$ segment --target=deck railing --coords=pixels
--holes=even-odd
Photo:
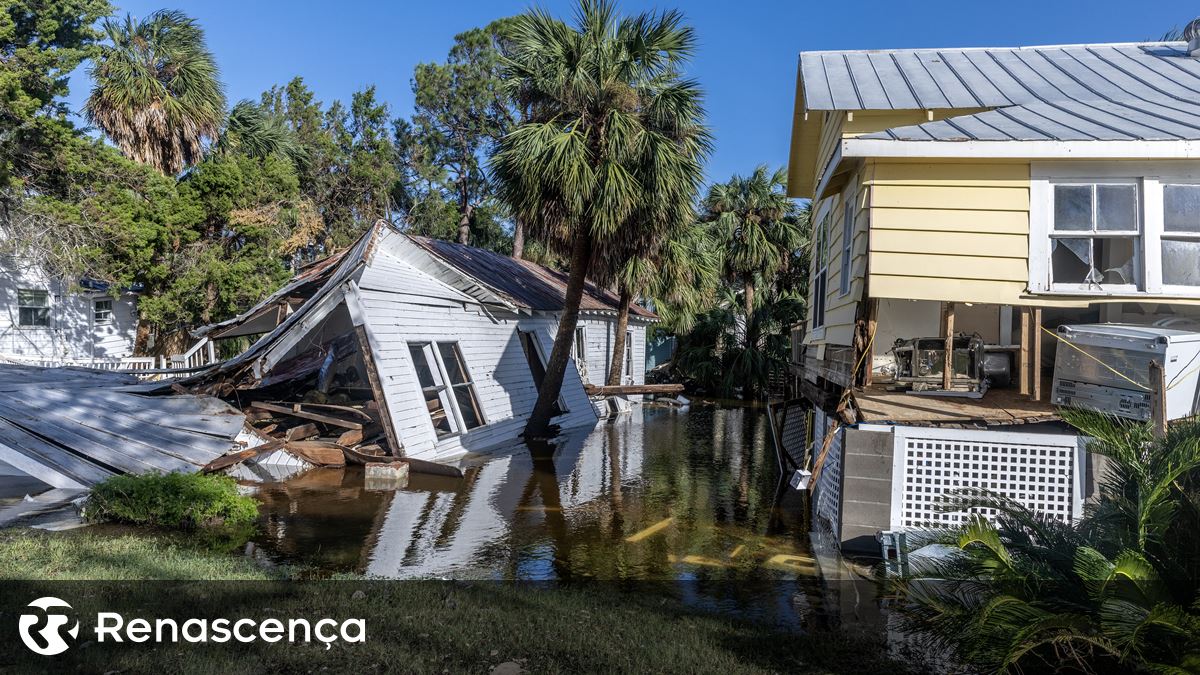
[[[107,371],[131,373],[144,380],[156,380],[193,373],[218,362],[215,344],[206,336],[182,354],[154,357],[129,357],[109,358],[99,357],[78,359],[34,356],[8,355],[0,356],[1,361],[44,367],[79,367]]]

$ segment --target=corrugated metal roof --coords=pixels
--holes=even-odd
[[[1188,56],[1184,42],[1166,43],[1107,44],[981,49],[897,50],[801,53],[801,68],[805,105],[808,110],[872,110],[989,108],[993,110],[869,134],[862,138],[905,140],[1200,140],[1200,59]]]
[[[516,307],[541,311],[561,311],[565,302],[567,275],[526,260],[521,260],[490,251],[447,241],[409,235],[410,240],[464,274],[485,285]],[[580,306],[582,312],[616,312],[619,307],[619,298],[614,294],[588,281]],[[634,304],[629,314],[647,319],[656,319],[657,315],[645,308]]]

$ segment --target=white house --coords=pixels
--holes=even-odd
[[[45,272],[36,260],[12,256],[0,257],[0,359],[30,362],[87,362],[120,359],[133,353],[137,322],[137,294],[130,292],[111,293],[108,284],[87,279],[76,281],[63,280]]]
[[[191,384],[243,400],[288,399],[315,389],[349,402],[374,401],[392,453],[431,461],[450,461],[469,453],[515,442],[532,410],[552,345],[565,295],[565,277],[546,268],[476,248],[410,236],[382,224],[372,228],[351,249],[299,271],[294,281],[239,317],[197,332],[215,339],[265,333],[246,352],[192,379]],[[606,372],[618,301],[614,295],[590,285],[581,304],[580,349],[569,365],[553,423],[564,429],[595,425],[597,411],[585,391],[580,366],[597,383]],[[639,306],[631,311],[625,381],[644,383],[644,328],[658,317]]]

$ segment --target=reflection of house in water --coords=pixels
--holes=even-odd
[[[527,452],[518,452],[466,469],[467,487],[455,492],[397,491],[372,542],[367,574],[392,577],[417,577],[506,573],[496,569],[491,547],[504,549],[495,556],[512,566],[514,576],[550,577],[539,567],[563,556],[571,543],[562,520],[572,510],[611,509],[612,503],[602,503],[621,492],[616,486],[642,478],[643,454],[641,411],[637,408],[629,420],[588,433],[578,432],[567,434],[551,457],[536,459]],[[525,549],[520,546],[532,531],[551,533],[551,551],[540,541]],[[527,566],[538,567],[538,571],[521,572]]]
[[[217,340],[266,333],[244,353],[194,378],[191,383],[227,395],[239,390],[239,400],[294,400],[317,391],[331,403],[364,404],[375,413],[393,454],[434,461],[452,461],[467,453],[514,443],[534,405],[565,298],[565,276],[546,268],[479,249],[406,235],[381,224],[367,233],[349,250],[302,270],[293,282],[237,318],[199,331]],[[606,370],[619,299],[590,284],[581,303],[580,343],[567,370],[555,423],[562,429],[591,428],[598,418],[585,390],[580,370],[600,377]],[[631,311],[625,369],[625,382],[644,383],[644,331],[656,315],[636,305]]]

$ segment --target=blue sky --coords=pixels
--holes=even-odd
[[[709,166],[709,179],[723,180],[733,173],[747,173],[760,163],[779,165],[786,163],[798,52],[803,50],[973,46],[1009,46],[1155,39],[1168,29],[1183,25],[1200,11],[1196,2],[1135,2],[1111,0],[1020,0],[997,3],[966,0],[909,2],[841,1],[669,0],[665,2],[626,1],[620,4],[625,13],[648,8],[679,7],[699,33],[700,49],[689,72],[706,88],[709,121],[716,135],[716,149]],[[162,7],[178,8],[201,20],[219,64],[230,101],[258,97],[263,90],[301,74],[322,100],[347,99],[354,90],[374,83],[396,117],[412,113],[411,73],[417,63],[444,59],[456,33],[529,8],[529,1],[481,0],[401,0],[397,2],[258,0],[189,2],[182,0],[115,0],[120,11],[142,16]],[[79,110],[90,86],[82,70],[72,78],[72,109]],[[563,17],[569,16],[574,2],[556,0],[536,3]]]

